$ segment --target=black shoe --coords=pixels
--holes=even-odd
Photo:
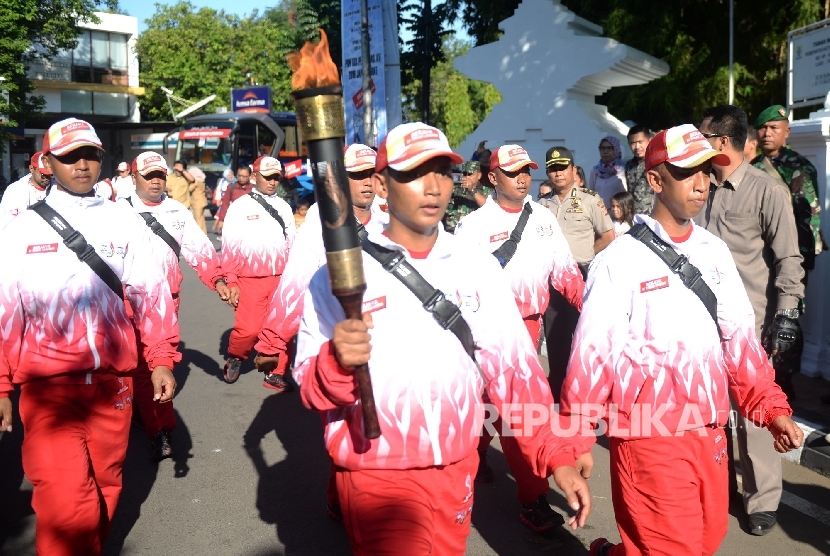
[[[486,452],[479,452],[480,458],[477,473],[475,477],[475,481],[481,483],[491,483],[494,479],[494,473],[491,467],[487,463],[487,457]]]
[[[329,502],[327,504],[327,516],[331,519],[339,523],[343,524],[343,517],[341,505]]]
[[[242,360],[235,357],[229,357],[226,361],[224,368],[224,373],[223,377],[226,383],[231,384],[238,380],[240,373]]]
[[[263,384],[264,387],[275,390],[279,393],[293,391],[293,385],[285,377],[285,376],[274,373],[269,373],[265,378]]]
[[[777,516],[775,511],[766,511],[764,512],[756,512],[749,515],[750,533],[757,536],[762,536],[767,534],[774,529],[777,522]]]
[[[820,401],[824,404],[830,404],[830,394],[825,395],[821,396]]]
[[[546,498],[546,494],[541,494],[537,500],[529,504],[522,505],[522,510],[520,514],[520,521],[525,525],[536,532],[542,532],[562,525],[566,522],[563,517],[550,507]]]
[[[151,440],[151,458],[155,463],[172,456],[171,436],[169,432],[161,429]]]

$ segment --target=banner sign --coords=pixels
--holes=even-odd
[[[790,106],[801,103],[821,104],[830,90],[830,24],[798,35],[799,29],[790,33],[790,59],[789,102]]]
[[[271,113],[271,89],[267,86],[258,86],[231,90],[231,103],[232,111],[237,112]]]
[[[346,144],[361,143],[376,147],[387,134],[384,46],[381,0],[368,0],[368,13],[370,44],[370,73],[372,93],[373,131],[374,137],[368,140],[364,136],[363,118],[364,114],[363,99],[363,85],[360,0],[342,0],[342,49],[343,53],[342,82],[344,91],[346,124],[347,129]]]
[[[211,138],[227,138],[230,134],[232,130],[228,128],[200,128],[198,129],[190,129],[179,132],[179,139],[184,140],[204,139]]]
[[[299,159],[289,162],[285,162],[283,165],[286,178],[293,178],[303,174],[303,165],[301,159]]]

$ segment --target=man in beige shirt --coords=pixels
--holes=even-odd
[[[546,152],[546,172],[553,188],[553,195],[539,201],[550,210],[556,218],[568,243],[573,256],[585,277],[590,263],[596,254],[608,246],[615,237],[613,225],[602,200],[596,192],[576,186],[576,172],[571,151],[564,147],[553,147]],[[549,368],[549,381],[554,399],[559,402],[562,383],[566,375],[573,334],[579,318],[579,311],[574,307],[554,288],[550,286],[550,300],[544,316],[545,333]]]
[[[190,168],[189,172],[194,179],[189,185],[189,189],[191,204],[191,211],[197,223],[204,233],[207,234],[204,212],[208,205],[206,190],[206,176],[202,170],[196,166]]]
[[[699,129],[714,148],[729,156],[730,166],[713,166],[708,204],[695,219],[696,223],[722,239],[730,249],[754,310],[756,319],[756,334],[761,338],[768,353],[772,355],[791,349],[795,342],[800,303],[804,295],[802,257],[799,252],[796,226],[788,191],[779,183],[745,161],[744,154],[748,124],[747,116],[740,108],[725,105],[706,109]],[[782,491],[781,459],[773,448],[773,438],[767,430],[757,427],[750,420],[737,416],[737,432],[742,474],[744,506],[749,518],[751,534],[766,535],[776,524],[776,514]]]
[[[192,205],[190,195],[190,184],[196,181],[194,178],[187,170],[187,161],[180,160],[175,162],[172,174],[168,176],[166,184],[166,192],[169,197],[183,204],[186,208],[190,209]]]

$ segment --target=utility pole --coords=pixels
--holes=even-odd
[[[432,13],[431,4],[431,0],[424,0],[424,7],[423,11],[424,19],[424,38],[422,86],[422,122],[428,124],[429,119],[431,64],[431,56],[430,52],[431,38],[431,19]]]
[[[374,147],[373,116],[372,101],[371,78],[371,60],[370,47],[369,24],[368,0],[361,0],[360,4],[361,8],[361,36],[362,58],[362,79],[363,99],[364,141],[366,145]]]
[[[728,104],[733,105],[734,103],[734,74],[733,69],[734,35],[733,31],[734,27],[734,0],[730,0],[729,3],[729,81]]]

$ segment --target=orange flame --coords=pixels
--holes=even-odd
[[[296,90],[334,85],[339,84],[340,80],[337,68],[330,56],[327,37],[324,31],[320,29],[321,38],[318,45],[307,41],[300,51],[288,54],[287,58],[289,66],[293,72],[292,81],[292,88]]]

